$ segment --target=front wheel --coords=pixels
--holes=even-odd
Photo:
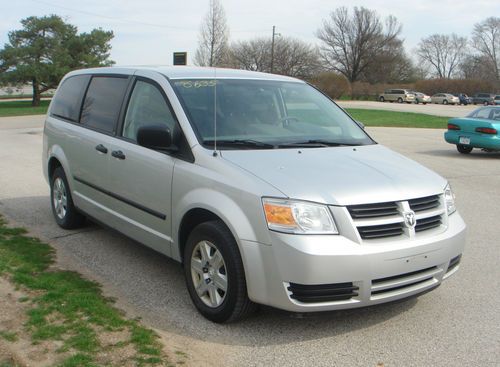
[[[443,102],[443,105],[447,105],[448,103],[448,101],[447,100],[443,100],[442,104]]]
[[[402,97],[398,98],[397,102],[399,103],[403,103],[403,99],[401,98]]]
[[[473,147],[462,145],[458,144],[457,147],[458,152],[462,154],[470,154],[473,149]]]
[[[483,104],[485,105],[483,106],[487,106],[490,104],[486,101],[485,100]]]
[[[250,301],[247,294],[246,282],[243,265],[237,243],[226,225],[220,221],[210,221],[199,225],[190,233],[184,252],[184,268],[187,286],[191,298],[195,306],[202,315],[212,321],[219,323],[235,321],[244,317],[255,309],[255,304]]]
[[[56,221],[59,226],[65,229],[73,229],[81,227],[85,223],[85,218],[82,214],[78,212],[74,205],[66,176],[62,167],[57,167],[51,177],[51,205],[53,214]]]
[[[381,102],[385,102],[385,98],[382,96],[380,96],[379,101]]]

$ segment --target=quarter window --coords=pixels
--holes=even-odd
[[[122,135],[127,138],[137,142],[137,131],[141,126],[154,125],[162,125],[166,127],[173,133],[175,126],[175,119],[165,99],[159,89],[153,84],[140,80],[138,80],[135,84],[127,109]]]
[[[78,122],[83,95],[84,93],[90,77],[87,75],[77,75],[66,79],[59,88],[53,101],[51,109],[51,115],[74,122]]]
[[[94,76],[91,81],[84,102],[82,110],[81,123],[87,126],[104,132],[111,133],[115,131],[116,122],[120,111],[121,105],[126,88],[128,79],[124,77],[108,77]]]

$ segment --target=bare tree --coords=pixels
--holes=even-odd
[[[367,81],[372,84],[381,83],[407,83],[416,80],[417,76],[417,71],[411,59],[407,56],[401,39],[396,38],[387,44],[374,58],[373,62],[366,67],[362,73],[362,79]]]
[[[209,10],[203,21],[200,32],[198,49],[196,51],[194,58],[194,63],[199,66],[220,66],[224,64],[226,60],[228,48],[229,28],[228,29],[225,12],[219,0],[210,0],[209,5]]]
[[[352,15],[346,7],[340,7],[332,12],[329,19],[323,21],[323,26],[316,32],[316,36],[324,43],[321,49],[321,56],[326,66],[330,69],[341,73],[351,82],[358,80],[362,74],[372,63],[376,62],[377,56],[386,48],[387,44],[394,41],[401,32],[401,26],[395,17],[389,16],[385,21],[385,26],[375,11],[362,7],[354,7]]]
[[[499,68],[500,68],[500,17],[490,17],[479,23],[475,24],[472,35],[472,45],[481,55],[487,59],[493,68],[496,80],[500,80]]]
[[[274,61],[273,72],[279,74],[303,78],[309,77],[317,73],[321,67],[319,60],[318,50],[314,47],[300,40],[289,37],[280,37],[275,40],[274,53]],[[257,71],[270,72],[271,66],[271,39],[263,38],[258,38],[247,41],[241,41],[234,43],[231,47],[231,52],[232,66],[236,68]]]
[[[467,38],[458,36],[457,34],[445,35],[435,34],[421,40],[417,47],[417,54],[420,61],[431,70],[433,74],[439,78],[450,78],[457,72],[462,61],[467,54]]]

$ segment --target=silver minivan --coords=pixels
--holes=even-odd
[[[88,218],[104,224],[182,263],[189,293],[195,306],[205,317],[216,322],[234,321],[251,312],[258,303],[296,312],[324,311],[368,306],[414,296],[433,289],[458,269],[465,242],[465,224],[456,209],[453,194],[446,180],[423,166],[376,143],[358,123],[326,96],[305,82],[289,77],[237,70],[183,67],[125,68],[112,67],[74,71],[64,77],[49,108],[44,130],[43,169],[51,189],[51,204],[56,222],[63,228],[77,228]]]

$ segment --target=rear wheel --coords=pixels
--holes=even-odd
[[[458,144],[457,147],[458,152],[462,154],[470,154],[473,149],[473,147],[462,145]]]
[[[74,205],[66,176],[62,167],[57,167],[51,177],[51,205],[53,214],[56,221],[59,226],[65,229],[73,229],[81,227],[85,223],[85,218],[82,214],[78,212]]]
[[[442,103],[445,105],[449,104],[448,103],[448,102],[445,98],[445,101],[444,99]]]
[[[225,224],[220,221],[210,221],[199,225],[190,233],[184,252],[184,269],[188,291],[195,306],[202,315],[212,321],[220,323],[235,321],[244,317],[254,310],[256,306],[248,297],[243,265],[236,241]]]
[[[485,105],[483,106],[487,106],[490,104],[486,101],[485,100],[483,104]]]

